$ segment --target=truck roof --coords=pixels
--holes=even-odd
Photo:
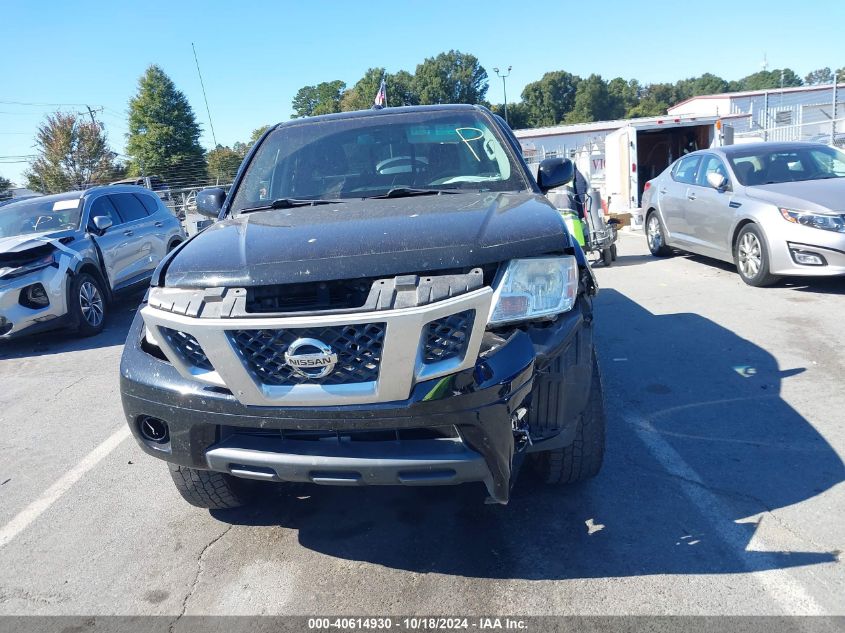
[[[281,122],[273,126],[273,129],[295,125],[303,123],[371,117],[403,113],[459,111],[487,111],[487,109],[480,106],[465,104],[439,104],[437,105],[403,106],[379,108],[334,113],[293,119]]]

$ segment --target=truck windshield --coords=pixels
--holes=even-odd
[[[797,144],[794,148],[779,146],[775,149],[760,149],[736,152],[729,155],[729,159],[737,178],[742,185],[750,186],[800,181],[845,177],[845,154],[835,148],[810,145]]]
[[[308,200],[317,199],[371,198],[404,188],[413,189],[496,191],[524,190],[528,185],[494,123],[477,111],[445,111],[378,113],[368,116],[309,121],[282,126],[271,133],[257,150],[238,188],[231,206],[232,212],[258,207],[280,199]]]
[[[0,208],[0,238],[14,236],[78,228],[80,222],[81,208],[79,194],[75,197],[71,198],[42,197],[13,203]]]

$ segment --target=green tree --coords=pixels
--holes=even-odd
[[[527,84],[524,89],[521,96],[528,112],[528,123],[531,127],[550,126],[561,122],[574,107],[577,86],[581,78],[577,76],[562,70],[545,73],[540,80]]]
[[[786,68],[784,69],[764,70],[745,77],[736,82],[739,85],[733,84],[740,90],[770,90],[779,89],[783,84],[783,87],[793,87],[803,85],[803,80],[790,69]]]
[[[630,118],[654,116],[665,114],[667,109],[676,101],[676,92],[675,88],[672,84],[664,83],[647,84],[642,90],[638,104],[626,112],[626,116]]]
[[[399,106],[411,106],[420,104],[419,94],[416,92],[414,75],[404,70],[401,70],[393,74],[388,74],[386,81],[387,85],[387,100],[388,106],[394,107]]]
[[[9,191],[11,184],[9,180],[4,178],[0,175],[0,201],[8,198],[12,195]]]
[[[607,84],[598,74],[592,74],[587,78],[580,81],[577,86],[573,110],[566,115],[566,123],[576,123],[596,121],[607,119],[610,112],[610,101]]]
[[[250,146],[243,143],[236,143],[232,148],[225,146],[219,145],[213,150],[209,151],[206,157],[207,163],[208,177],[211,182],[215,184],[226,184],[231,183]]]
[[[35,141],[37,154],[26,175],[29,187],[47,193],[55,193],[84,188],[96,183],[107,182],[115,177],[120,168],[115,161],[116,154],[109,149],[105,132],[100,124],[74,113],[57,112],[47,116],[44,122],[39,126]]]
[[[356,82],[353,87],[345,91],[341,100],[341,110],[345,111],[362,110],[368,109],[372,107],[382,79],[385,75],[385,69],[378,67],[368,69],[365,73],[363,77]]]
[[[274,125],[264,125],[253,130],[248,144],[249,148],[253,144],[271,127]]]
[[[528,121],[530,117],[528,108],[526,104],[522,102],[508,103],[507,114],[507,122],[512,129],[523,129],[531,127]],[[503,104],[492,104],[488,106],[493,113],[505,118],[504,108]]]
[[[305,86],[299,89],[292,102],[294,113],[290,118],[298,118],[333,113],[341,111],[340,104],[346,85],[341,79],[328,82],[323,82],[313,86]]]
[[[624,118],[631,109],[638,105],[640,98],[640,94],[641,88],[637,80],[631,80],[627,81],[621,77],[617,77],[608,82],[609,117],[613,119],[619,119]]]
[[[806,85],[818,85],[833,83],[833,73],[829,67],[825,67],[810,72],[805,76],[804,81]]]
[[[431,58],[427,58],[417,66],[414,76],[415,93],[419,96],[419,104],[458,103],[476,104],[483,102],[488,88],[488,75],[475,56],[455,50],[451,50]]]
[[[194,113],[185,95],[177,89],[172,81],[159,66],[151,65],[138,81],[138,93],[129,101],[129,132],[127,137],[126,152],[131,157],[130,170],[133,174],[158,174],[173,185],[189,185],[198,176],[205,173],[205,153],[199,142],[201,129],[195,118]]]

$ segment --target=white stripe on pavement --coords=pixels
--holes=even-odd
[[[680,485],[688,499],[695,504],[705,517],[710,517],[711,523],[721,539],[742,557],[741,553],[746,551],[748,543],[747,526],[736,523],[722,501],[707,489],[699,476],[661,436],[659,430],[654,428],[648,420],[640,416],[628,414],[624,417],[654,457],[667,472],[678,477]],[[788,615],[823,615],[827,612],[807,591],[804,587],[785,570],[778,569],[773,557],[771,570],[758,570],[748,567],[749,576],[760,584],[764,592]],[[758,536],[754,541],[765,550],[771,550]]]
[[[52,485],[37,499],[31,503],[0,529],[0,547],[5,546],[24,530],[64,494],[86,473],[94,467],[130,435],[129,428],[124,425],[89,453],[75,466]]]

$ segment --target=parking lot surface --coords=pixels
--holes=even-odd
[[[250,509],[211,513],[188,506],[173,488],[165,464],[144,455],[128,434],[119,399],[117,363],[137,298],[114,306],[106,332],[92,339],[76,339],[60,333],[0,344],[0,614],[157,614],[177,617],[183,614],[772,614],[845,614],[845,572],[840,557],[845,544],[843,465],[845,450],[845,330],[842,326],[845,280],[782,283],[771,289],[747,288],[729,266],[697,257],[650,258],[642,235],[624,234],[614,267],[595,269],[601,288],[597,301],[597,344],[607,400],[608,440],[605,468],[596,480],[571,488],[542,488],[524,472],[508,507],[484,506],[481,487],[413,489],[268,486],[262,499]]]

